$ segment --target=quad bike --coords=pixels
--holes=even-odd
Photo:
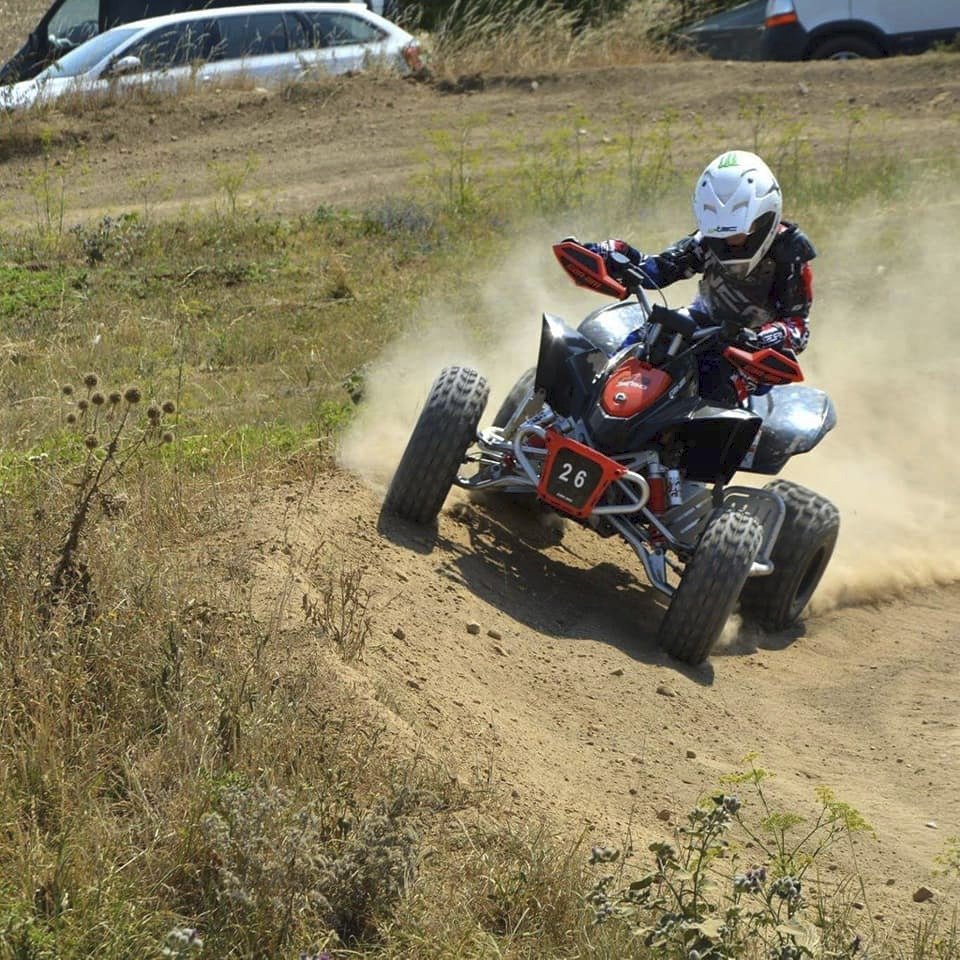
[[[839,512],[829,500],[797,484],[777,478],[762,488],[728,485],[737,470],[775,476],[792,456],[811,450],[837,422],[833,405],[826,393],[800,384],[802,372],[793,356],[770,348],[751,351],[731,343],[731,330],[699,326],[688,314],[650,304],[642,287],[643,274],[616,253],[618,280],[611,276],[603,257],[570,240],[554,245],[554,254],[576,283],[620,300],[588,315],[575,331],[554,315],[544,314],[537,364],[520,377],[487,429],[478,429],[490,393],[485,379],[472,368],[446,367],[434,382],[387,492],[385,510],[423,525],[435,521],[451,486],[525,496],[606,536],[619,535],[635,550],[652,585],[670,599],[657,642],[670,655],[693,666],[707,659],[739,599],[741,615],[775,631],[795,625],[827,568],[839,531]],[[699,394],[698,355],[716,349],[747,378],[772,388],[733,407],[710,402]]]

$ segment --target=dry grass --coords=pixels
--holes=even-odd
[[[578,29],[575,15],[552,3],[532,4],[527,0],[510,0],[498,8],[496,16],[472,10],[469,0],[452,4],[448,17],[429,38],[430,68],[440,80],[450,81],[463,76],[479,75],[516,76],[549,72],[573,66],[582,68],[655,62],[671,56],[650,33],[652,25],[661,29],[677,18],[678,7],[672,0],[637,0],[620,16],[610,23]]]
[[[521,217],[600,207],[604,195],[667,193],[679,172],[669,151],[638,159],[629,142],[604,146],[612,183],[583,177],[579,148],[566,131],[541,151],[556,194],[536,193],[542,171],[530,166],[531,144],[492,144],[457,183],[462,153],[435,151],[447,190],[389,199],[374,209],[284,220],[237,203],[247,167],[210,169],[216,214],[155,221],[146,196],[143,212],[63,231],[63,167],[50,164],[34,184],[38,221],[31,230],[3,234],[0,365],[6,402],[0,409],[0,917],[0,960],[151,957],[191,955],[197,940],[169,932],[200,928],[208,957],[281,958],[340,950],[343,957],[620,957],[637,954],[636,941],[624,927],[592,928],[581,898],[588,885],[581,849],[560,848],[540,831],[512,826],[483,783],[458,783],[392,733],[383,709],[356,696],[349,680],[368,639],[372,615],[362,571],[334,553],[315,553],[303,572],[319,599],[302,609],[290,583],[265,609],[250,594],[264,544],[238,534],[256,518],[265,491],[285,478],[306,482],[329,465],[327,440],[346,422],[363,391],[364,363],[398,331],[425,289],[463,291],[463,263],[480,261]],[[534,13],[502,49],[488,33],[480,44],[449,47],[449,74],[540,69],[549,64],[600,62],[620,55],[620,36],[573,35],[563,21],[541,41]],[[123,470],[99,474],[116,419],[93,427],[77,415],[102,407],[76,385],[95,360],[111,384],[141,384],[139,412],[170,397],[174,443],[163,443],[153,416],[138,412],[123,430]],[[823,164],[805,208],[813,215],[826,178],[837,204],[868,188],[870,170]],[[39,115],[9,121],[3,141],[48,156],[52,137],[68,137],[71,120],[53,133]],[[956,957],[954,947],[924,947],[917,956]],[[479,190],[484,181],[517,183],[516,192]],[[475,323],[483,304],[464,305],[464,323]]]

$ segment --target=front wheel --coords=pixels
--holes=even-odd
[[[684,571],[659,630],[658,641],[662,649],[674,658],[692,665],[698,665],[708,658],[734,608],[763,542],[763,529],[757,518],[743,511],[728,505],[711,520]]]
[[[464,367],[450,367],[444,369],[433,384],[387,492],[385,506],[388,511],[404,519],[421,524],[430,523],[436,518],[463,461],[466,451],[476,437],[476,431],[488,400],[489,390],[486,380],[475,370]]]
[[[784,480],[776,480],[766,485],[767,489],[781,497],[786,507],[784,522],[771,555],[774,566],[773,574],[749,581],[744,588],[741,603],[743,613],[771,631],[782,630],[796,623],[817,587],[831,558],[838,537],[840,522],[839,512],[832,502],[801,485]]]

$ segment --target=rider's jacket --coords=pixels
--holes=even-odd
[[[701,274],[698,295],[689,308],[690,313],[702,317],[704,323],[727,324],[736,328],[747,326],[758,334],[759,346],[791,349],[799,354],[805,347],[808,339],[807,320],[812,302],[812,271],[809,262],[817,255],[812,244],[796,225],[784,221],[765,256],[746,278],[735,277],[724,271],[716,255],[702,244],[699,231],[684,237],[659,254],[647,255],[620,239],[584,244],[589,248],[606,256],[615,251],[624,255],[646,275],[645,288],[654,289]]]

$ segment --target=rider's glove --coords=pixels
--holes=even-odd
[[[763,347],[761,339],[757,332],[748,327],[744,327],[737,332],[733,338],[733,344],[749,352],[755,352]]]
[[[615,252],[627,255],[631,247],[624,240],[611,238],[591,244],[594,249],[606,257]]]
[[[624,265],[621,260],[619,264],[611,255],[617,253],[626,258],[633,265],[639,264],[644,258],[642,252],[632,247],[624,240],[612,238],[606,240],[583,244],[589,249],[603,256],[609,273],[615,280],[622,280],[624,275]]]

